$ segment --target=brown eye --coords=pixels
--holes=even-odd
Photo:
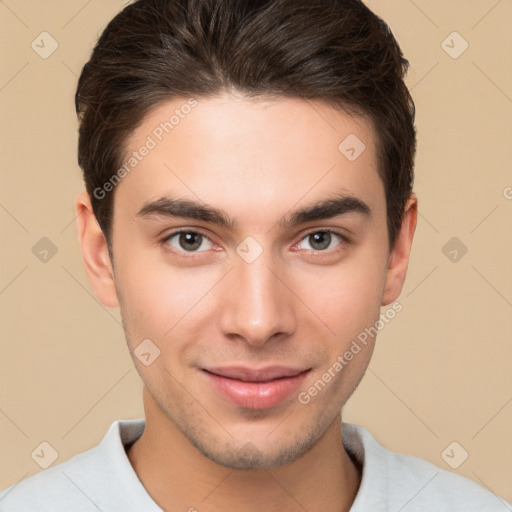
[[[299,243],[299,248],[308,250],[319,251],[325,251],[328,249],[332,249],[339,245],[343,240],[342,236],[334,232],[326,230],[320,230],[322,231],[313,232],[305,236]]]
[[[170,235],[167,239],[167,243],[176,250],[188,252],[202,252],[211,249],[212,243],[208,238],[200,233],[189,231],[182,231]]]
[[[179,236],[179,246],[185,250],[190,250],[194,251],[200,247],[202,242],[202,235],[195,233],[181,233]]]
[[[310,244],[314,250],[323,250],[330,246],[331,240],[331,233],[325,232],[320,232],[309,235],[309,240]]]

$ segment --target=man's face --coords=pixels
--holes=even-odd
[[[248,101],[226,95],[201,100],[160,142],[153,131],[187,101],[172,100],[154,109],[130,139],[127,153],[137,150],[151,138],[157,143],[115,189],[113,232],[114,277],[127,339],[131,353],[146,339],[151,355],[157,346],[161,354],[147,367],[136,356],[132,357],[149,393],[150,400],[202,453],[218,463],[235,468],[266,468],[292,461],[313,446],[339,418],[340,410],[363,376],[373,349],[372,338],[347,364],[333,374],[333,365],[350,347],[359,334],[378,320],[383,299],[389,256],[384,188],[377,172],[375,139],[369,124],[323,104],[295,99]],[[365,144],[365,150],[354,160],[362,146],[337,148],[348,136],[355,136]],[[331,379],[312,396],[307,391],[331,369]],[[222,213],[222,223],[217,215],[205,215],[205,207]]]

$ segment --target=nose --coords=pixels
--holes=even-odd
[[[265,255],[265,251],[256,261],[248,263],[241,258],[237,260],[224,285],[220,316],[220,327],[225,336],[232,339],[240,338],[253,347],[262,347],[271,339],[283,338],[293,334],[296,328],[295,297],[280,276],[280,272]]]

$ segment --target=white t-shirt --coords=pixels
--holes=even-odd
[[[75,456],[67,461],[42,471],[0,492],[0,512],[163,512],[147,492],[138,478],[125,452],[125,446],[135,441],[144,432],[145,420],[115,421],[99,445]],[[363,469],[361,485],[350,512],[506,512],[511,509],[504,500],[470,480],[435,466],[417,457],[393,453],[383,448],[365,428],[353,424],[343,423],[343,443],[349,453],[359,461]]]

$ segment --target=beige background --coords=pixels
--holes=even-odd
[[[455,471],[474,480],[512,501],[512,163],[512,71],[511,0],[372,0],[367,3],[388,21],[412,65],[408,80],[416,103],[419,138],[416,186],[421,212],[407,283],[400,299],[404,309],[381,333],[367,375],[345,409],[344,420],[365,425],[383,445],[395,451],[415,454],[451,471],[441,454],[455,440],[458,444],[447,460],[459,462],[465,450],[470,455]],[[9,0],[0,2],[2,67],[0,76],[2,185],[0,196],[0,221],[2,230],[0,296],[2,315],[2,356],[0,360],[0,489],[42,470],[30,455],[45,440],[59,453],[54,465],[98,443],[114,419],[142,417],[141,384],[127,351],[117,311],[103,308],[93,295],[83,269],[75,232],[73,198],[82,189],[81,174],[76,162],[76,123],[73,100],[77,77],[105,23],[126,3],[119,0],[48,0],[44,2]],[[470,45],[464,53],[454,60],[441,45],[454,30]],[[45,30],[58,42],[58,49],[45,60],[31,48],[32,41],[39,43]],[[51,240],[58,252],[43,263],[31,250],[43,236]],[[464,40],[452,35],[444,45],[453,54],[463,48]],[[442,247],[454,236],[456,246]],[[462,257],[461,244],[468,248]]]

